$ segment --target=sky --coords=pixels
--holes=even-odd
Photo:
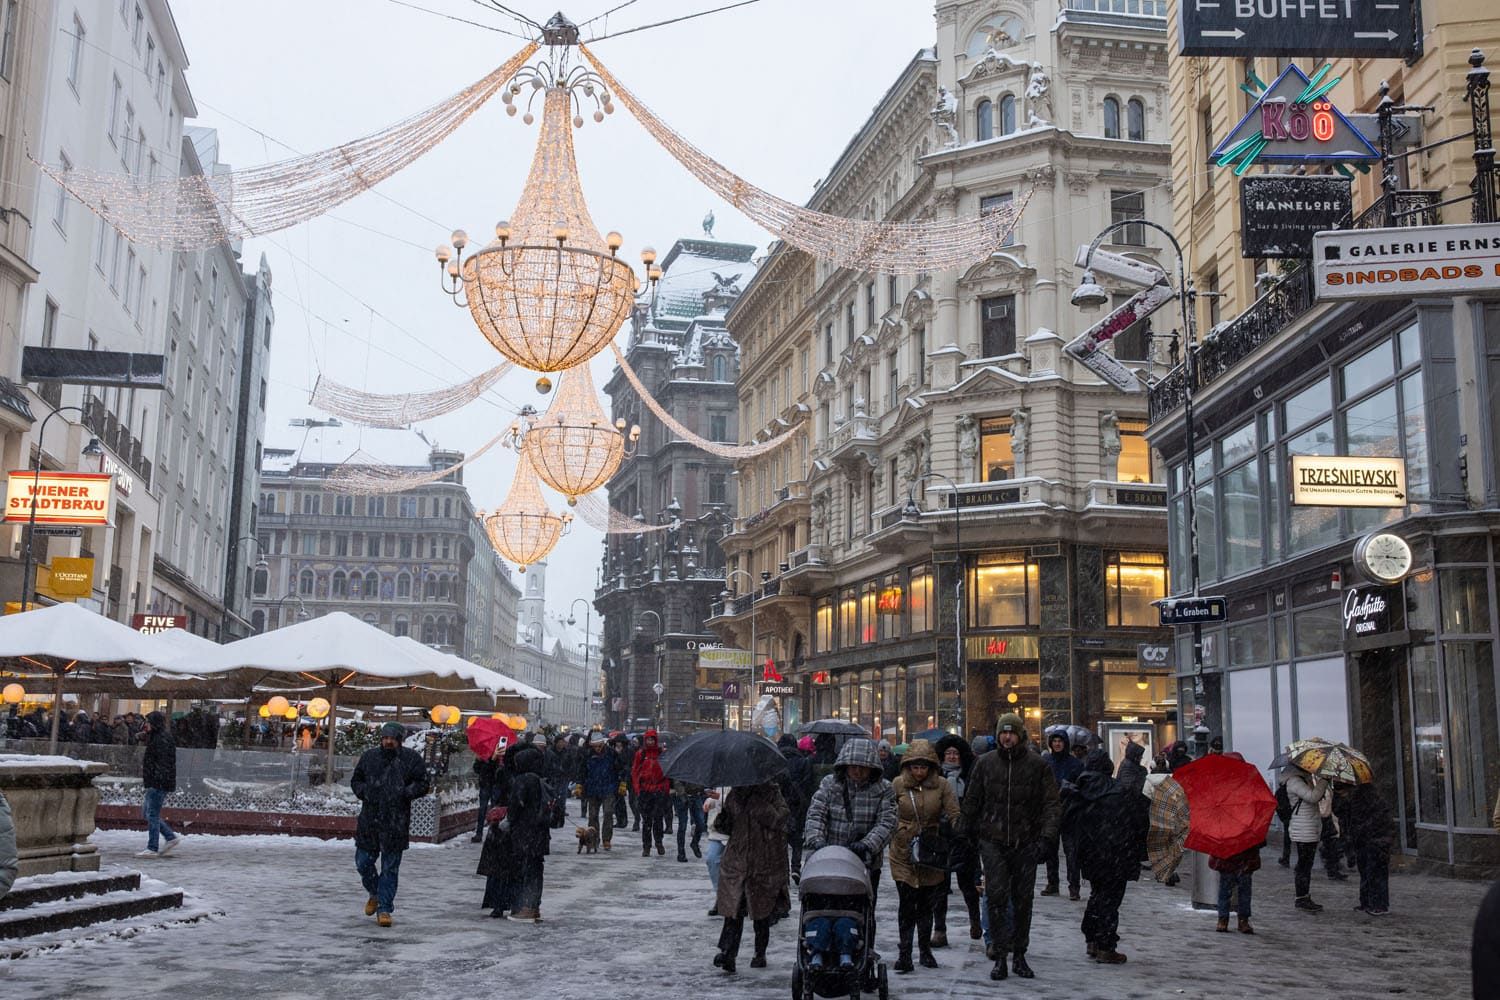
[[[532,156],[537,129],[507,115],[497,99],[409,168],[320,218],[243,246],[246,271],[265,253],[272,270],[276,321],[270,363],[267,445],[295,446],[302,436],[288,421],[317,414],[307,403],[317,375],[373,392],[422,391],[463,381],[501,361],[470,319],[440,291],[434,249],[460,227],[484,242],[497,220],[511,216]],[[277,0],[229,4],[219,0],[174,0],[172,7],[189,59],[187,78],[199,111],[192,124],[220,130],[221,158],[238,169],[273,162],[371,134],[444,99],[490,72],[523,46],[521,24],[480,0]],[[678,132],[746,179],[788,200],[803,203],[915,52],[934,43],[930,0],[756,0],[745,7],[598,41],[592,48],[609,69]],[[620,230],[627,261],[649,244],[664,255],[675,239],[699,236],[706,212],[716,213],[716,238],[765,246],[771,237],[700,185],[620,108],[600,126],[590,122],[575,137],[583,189],[599,231]],[[479,401],[419,427],[445,449],[475,450],[510,423],[521,405],[545,406],[532,373],[516,371]],[[576,597],[593,598],[602,534],[577,520],[548,561],[548,607],[564,615]],[[585,38],[721,7],[730,0],[635,0],[605,20],[586,22],[623,0],[580,0],[562,11],[583,27]],[[499,506],[509,486],[515,453],[495,448],[466,469],[465,481],[479,508]],[[505,5],[540,23],[550,17],[561,0],[511,0]],[[613,362],[608,350],[592,362],[601,386]]]

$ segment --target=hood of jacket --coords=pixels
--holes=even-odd
[[[640,752],[650,756],[657,756],[661,752],[657,730],[648,730],[643,734]]]
[[[941,763],[949,748],[954,748],[958,750],[960,757],[960,774],[966,779],[971,769],[976,756],[970,744],[959,735],[950,733],[939,739],[934,746],[934,750]]]
[[[158,710],[149,713],[146,718],[153,731],[165,731],[166,723],[166,719],[164,713]]]
[[[523,774],[540,774],[544,758],[542,751],[532,744],[523,744],[516,748],[509,762],[510,766],[515,772]]]
[[[1087,769],[1078,775],[1074,782],[1078,795],[1086,800],[1093,801],[1121,790],[1117,782],[1107,774]]]
[[[851,765],[867,767],[875,771],[878,775],[882,768],[875,743],[867,738],[851,738],[845,742],[835,763],[835,771],[841,780],[847,776],[847,767]]]
[[[924,739],[919,739],[911,742],[906,752],[901,758],[901,767],[903,771],[911,764],[925,762],[936,772],[941,762],[931,742]]]
[[[1144,744],[1130,742],[1125,749],[1125,757],[1134,763],[1139,764],[1143,758],[1145,750]]]

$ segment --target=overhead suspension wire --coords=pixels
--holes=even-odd
[[[618,37],[642,31],[678,23],[725,11],[730,10],[760,2],[762,0],[740,0],[738,2],[653,23],[638,26],[604,34],[594,37],[591,42]]]
[[[542,29],[542,25],[528,17],[514,10],[495,0],[477,0],[483,5],[506,14],[526,25],[539,31]]]
[[[405,0],[387,0],[392,4],[483,29],[528,41],[532,40],[531,36],[525,36],[498,26],[460,17],[410,3]]]
[[[580,30],[592,23],[607,18],[611,15],[632,5],[639,0],[624,0],[626,1],[595,16],[584,21],[578,25]]]

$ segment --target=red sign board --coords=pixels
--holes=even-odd
[[[887,586],[880,590],[877,597],[877,613],[891,615],[899,615],[903,609],[903,589],[899,586]]]
[[[174,628],[186,629],[188,622],[187,616],[183,615],[137,614],[132,616],[131,627],[137,631],[146,634],[154,634]]]

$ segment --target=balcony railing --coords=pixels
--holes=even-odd
[[[130,435],[128,426],[122,423],[106,406],[103,400],[96,396],[89,396],[85,399],[82,422],[96,437],[132,469],[140,479],[142,486],[149,489],[151,483],[152,467],[150,462],[144,458],[141,442]]]

